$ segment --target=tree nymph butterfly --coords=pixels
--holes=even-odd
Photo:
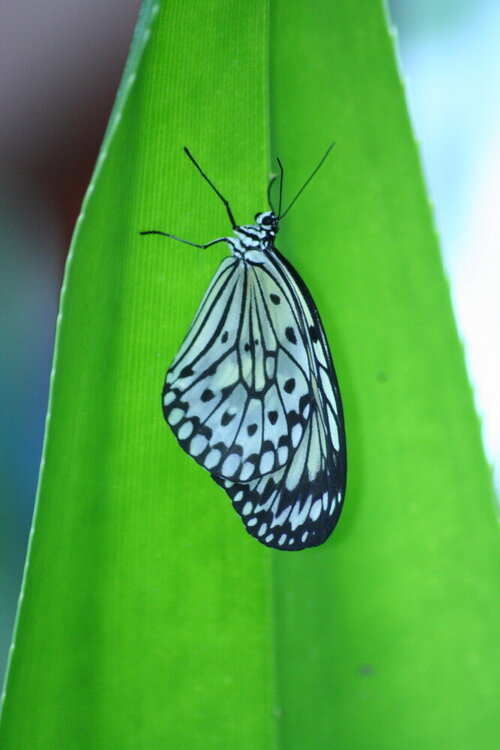
[[[329,537],[340,515],[346,486],[346,446],[342,406],[338,384],[323,326],[311,294],[292,264],[274,247],[279,224],[326,159],[333,143],[285,211],[281,212],[284,174],[280,159],[279,204],[277,213],[271,203],[271,190],[275,177],[269,182],[268,197],[271,210],[256,214],[254,224],[237,225],[229,204],[185,147],[185,153],[225,206],[234,234],[201,245],[155,229],[140,234],[159,234],[201,249],[225,241],[232,253],[222,261],[205,294],[178,353],[168,371],[162,393],[163,414],[182,448],[200,464],[227,493],[250,535],[265,545],[281,550],[299,550],[322,544]]]

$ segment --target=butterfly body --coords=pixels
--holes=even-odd
[[[182,448],[200,464],[227,493],[248,532],[264,545],[282,550],[298,550],[323,544],[335,527],[342,507],[346,483],[346,447],[342,406],[337,380],[322,323],[309,290],[293,266],[274,246],[280,220],[282,179],[280,186],[280,210],[257,213],[254,224],[237,226],[228,204],[185,148],[190,159],[224,203],[233,226],[233,235],[200,245],[180,239],[196,247],[206,247],[219,242],[226,242],[232,254],[222,260],[201,302],[182,345],[168,371],[162,394],[163,414]]]

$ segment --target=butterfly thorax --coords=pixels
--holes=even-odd
[[[266,262],[267,253],[274,247],[274,240],[278,230],[278,219],[272,211],[260,213],[255,216],[255,224],[238,226],[234,228],[234,237],[230,237],[226,238],[232,253],[235,257],[247,262],[258,263],[262,263]]]

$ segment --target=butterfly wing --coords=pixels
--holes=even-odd
[[[262,273],[261,264],[244,263],[233,256],[222,261],[202,301],[184,341],[168,372],[162,398],[165,417],[181,445],[195,460],[212,473],[227,480],[248,482],[285,467],[301,442],[310,412],[309,357],[300,339],[301,318],[287,296],[288,292],[279,276]]]
[[[337,378],[326,336],[319,313],[309,290],[296,270],[287,259],[275,249],[273,249],[274,261],[270,266],[271,272],[279,276],[287,286],[296,303],[298,317],[302,319],[304,345],[308,353],[310,373],[314,375],[313,381],[316,385],[314,392],[315,399],[321,411],[326,430],[330,437],[334,453],[333,458],[339,477],[344,482],[343,489],[344,494],[347,468],[345,429],[342,403]]]
[[[212,476],[229,494],[249,533],[267,546],[280,549],[297,550],[321,544],[331,534],[340,514],[346,486],[346,449],[342,407],[338,385],[324,330],[316,307],[310,293],[299,275],[287,260],[275,250],[270,263],[259,271],[261,285],[266,286],[268,276],[280,286],[298,324],[298,338],[307,356],[310,393],[310,417],[297,449],[287,465],[274,472],[245,483],[235,483],[218,476]]]
[[[336,524],[341,510],[344,490],[332,457],[332,447],[317,409],[313,409],[312,416],[299,446],[290,463],[276,472],[258,478],[249,483],[232,483],[219,477],[212,476],[228,493],[236,510],[240,515],[249,533],[264,544],[278,549],[297,550],[318,545],[326,540]]]

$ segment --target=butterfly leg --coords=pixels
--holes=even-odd
[[[200,244],[194,243],[178,237],[174,235],[170,234],[157,230],[149,230],[145,231],[141,231],[140,235],[156,234],[164,236],[195,247],[201,249],[205,249],[211,246],[220,242],[226,241],[227,243],[228,238],[224,237],[218,238],[214,240],[204,244]]]

